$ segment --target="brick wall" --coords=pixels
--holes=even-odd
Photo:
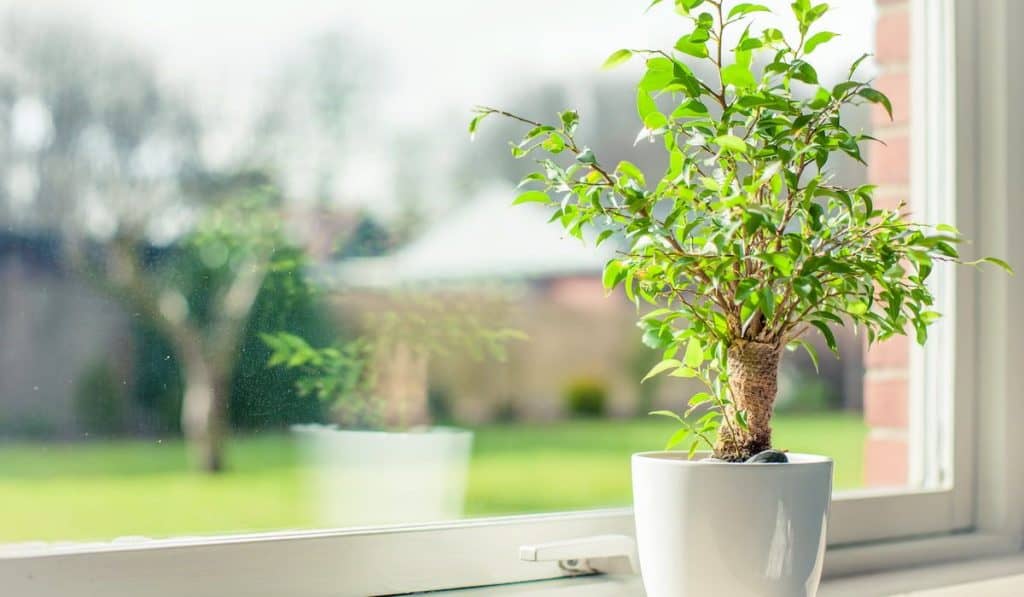
[[[910,39],[909,0],[876,0],[879,12],[877,27],[876,56],[880,71],[874,85],[892,99],[895,119],[891,120],[879,106],[873,107],[872,124],[876,135],[888,145],[873,144],[870,149],[868,178],[871,183],[877,185],[876,206],[889,209],[894,208],[900,200],[909,200],[910,174],[909,120],[910,94],[909,65]],[[865,376],[863,390],[865,420],[870,429],[864,452],[865,461],[864,480],[866,485],[873,487],[903,485],[908,482],[908,399],[909,341],[904,337],[898,337],[867,349],[865,355]]]

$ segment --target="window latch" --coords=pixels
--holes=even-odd
[[[635,538],[625,535],[602,535],[533,545],[524,545],[520,547],[520,559],[524,561],[539,562],[557,561],[562,570],[573,575],[602,573],[609,574],[638,574]]]

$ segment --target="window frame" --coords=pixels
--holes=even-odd
[[[270,533],[80,545],[4,548],[0,553],[0,584],[19,595],[224,595],[375,595],[529,581],[566,576],[556,563],[528,563],[517,560],[518,545],[604,534],[633,534],[632,510],[624,509],[509,517],[398,527]],[[1024,324],[1010,315],[1014,296],[1024,296],[1024,283],[991,271],[957,267],[948,277],[955,298],[952,332],[936,338],[945,361],[920,353],[913,358],[919,373],[941,362],[949,379],[913,390],[911,408],[921,423],[910,430],[916,441],[948,446],[938,464],[911,456],[915,471],[952,469],[956,475],[939,490],[849,492],[835,496],[829,530],[826,577],[950,560],[1009,553],[1020,550],[1024,515],[1016,506],[1024,497],[1024,469],[1011,456],[1024,450],[1024,436],[1011,422],[1024,419],[1024,401],[1012,400],[1010,388],[1024,387],[1024,368],[1015,365],[1013,357],[1024,356]],[[1010,263],[1024,264],[1024,235],[1012,235],[1011,221],[1024,222],[1024,202],[1013,202],[1012,190],[1024,188],[1024,167],[1011,167],[1012,138],[1024,138],[1024,123],[1011,117],[1010,97],[1024,97],[1024,42],[1013,37],[1010,23],[1024,21],[1024,4],[1008,0],[914,0],[912,6],[914,72],[945,73],[937,80],[915,79],[915,96],[932,99],[914,103],[913,147],[931,147],[914,155],[913,165],[919,196],[955,198],[926,216],[953,216],[964,235],[975,240],[970,254],[1005,256]],[[957,398],[930,409],[923,395],[944,388]]]

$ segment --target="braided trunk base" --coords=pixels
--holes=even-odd
[[[728,350],[728,371],[733,405],[727,407],[725,415],[728,419],[719,429],[719,436],[715,448],[715,457],[734,462],[743,461],[760,452],[771,448],[771,429],[770,422],[777,391],[779,364],[782,350],[777,345],[738,340]],[[745,412],[747,419],[747,430],[742,429],[736,422],[735,413],[737,408]]]

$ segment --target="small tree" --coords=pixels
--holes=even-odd
[[[228,429],[227,411],[232,377],[239,360],[239,350],[259,293],[271,272],[301,277],[302,254],[285,240],[278,211],[273,207],[277,198],[266,189],[238,190],[227,188],[218,205],[205,209],[189,232],[162,258],[153,257],[139,235],[119,234],[90,252],[90,245],[70,239],[65,243],[67,262],[77,272],[165,336],[181,372],[183,384],[181,423],[195,465],[205,472],[219,472],[225,468],[224,453]],[[175,253],[195,252],[204,266],[199,287],[175,265]]]
[[[962,263],[957,247],[961,235],[950,225],[931,227],[907,221],[904,203],[893,211],[875,208],[871,186],[843,187],[830,178],[831,156],[842,153],[862,163],[861,143],[875,138],[846,129],[840,114],[842,106],[867,102],[879,104],[891,115],[891,100],[856,75],[864,56],[851,65],[847,79],[830,88],[822,87],[808,57],[837,34],[811,30],[829,6],[798,0],[791,5],[799,35],[795,40],[776,28],[753,29],[749,16],[771,10],[759,4],[706,0],[675,0],[675,10],[692,26],[669,50],[621,49],[607,58],[607,68],[641,56],[647,68],[637,87],[637,109],[643,126],[636,141],[662,142],[670,164],[662,177],[650,185],[641,169],[626,160],[608,168],[576,136],[579,117],[575,110],[562,112],[556,124],[545,124],[490,107],[479,107],[469,127],[472,134],[481,120],[493,113],[519,121],[530,129],[512,151],[516,159],[541,153],[540,169],[523,180],[536,188],[520,194],[514,203],[540,203],[554,207],[553,219],[578,239],[588,230],[597,230],[596,245],[621,234],[629,248],[605,265],[603,279],[609,290],[622,284],[629,299],[658,306],[640,319],[646,345],[664,351],[663,358],[648,374],[700,379],[707,389],[691,397],[684,412],[657,411],[681,423],[667,448],[692,438],[691,453],[703,442],[721,459],[740,462],[772,446],[770,422],[783,348],[802,347],[818,360],[803,335],[815,328],[834,352],[837,348],[832,328],[850,323],[865,330],[869,344],[913,329],[918,343],[925,343],[928,326],[938,318],[927,279],[937,261]],[[684,59],[710,62],[716,77],[702,80]],[[987,261],[1009,270],[1007,263],[988,257]]]

